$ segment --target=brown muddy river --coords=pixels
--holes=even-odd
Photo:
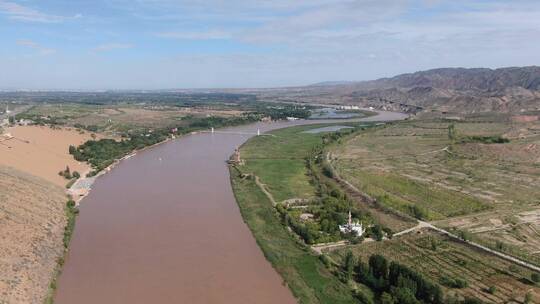
[[[59,278],[55,304],[118,303],[295,303],[295,299],[278,274],[266,260],[241,216],[231,189],[226,161],[236,148],[253,135],[247,134],[202,133],[187,136],[141,152],[135,156],[123,161],[109,173],[97,179],[90,194],[81,202],[80,213],[62,274]],[[322,122],[318,121],[299,121],[295,122],[263,123],[227,129],[234,132],[255,133],[259,127],[261,132],[292,125]],[[402,114],[387,113],[366,120],[404,119]]]

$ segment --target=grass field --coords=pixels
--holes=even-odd
[[[390,260],[399,262],[414,268],[433,281],[439,283],[443,288],[446,296],[455,296],[463,298],[475,298],[485,303],[522,303],[527,293],[531,293],[533,303],[540,301],[540,288],[530,280],[532,272],[528,270],[491,255],[476,250],[466,245],[435,233],[425,231],[420,234],[409,235],[382,242],[367,243],[332,252],[331,257],[340,262],[348,250],[352,250],[354,254],[360,257],[364,262],[373,254],[382,254]],[[443,278],[460,279],[465,280],[469,285],[464,288],[450,288],[444,285]]]
[[[267,187],[277,201],[281,201],[294,198],[301,198],[308,199],[313,198],[316,194],[316,189],[311,183],[311,179],[308,175],[305,158],[309,155],[314,146],[322,144],[321,134],[316,134],[304,133],[303,131],[319,127],[311,125],[287,128],[274,131],[269,134],[274,136],[261,136],[253,138],[241,148],[241,157],[245,161],[245,165],[241,170],[253,173],[258,176]]]
[[[258,244],[267,258],[287,283],[293,293],[300,303],[356,303],[346,285],[342,283],[326,269],[321,261],[281,223],[271,203],[251,179],[241,179],[236,170],[231,169],[232,186],[244,220],[251,230]]]

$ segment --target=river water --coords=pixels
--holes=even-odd
[[[295,303],[295,299],[280,277],[263,255],[242,219],[231,188],[228,169],[225,162],[235,149],[260,129],[261,132],[294,125],[323,122],[319,121],[296,121],[292,122],[262,123],[226,129],[225,131],[247,134],[213,133],[202,133],[186,136],[138,153],[135,157],[124,160],[110,172],[97,179],[90,194],[81,202],[80,212],[68,255],[59,280],[55,300],[56,304],[118,303]],[[361,121],[377,121],[403,119],[403,114],[382,111],[379,116],[369,117]]]

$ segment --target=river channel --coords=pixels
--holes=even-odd
[[[280,277],[263,255],[241,216],[231,188],[226,161],[235,149],[256,133],[294,125],[328,122],[329,121],[305,121],[260,123],[221,130],[215,133],[200,133],[186,136],[140,152],[133,157],[122,161],[110,172],[97,179],[90,194],[82,200],[74,234],[58,285],[55,300],[56,304],[117,303],[295,303],[295,299]],[[378,116],[368,117],[362,121],[382,121],[404,119],[406,115],[381,111]]]

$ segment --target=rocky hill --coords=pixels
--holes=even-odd
[[[385,109],[404,110],[409,112],[428,111],[463,114],[469,113],[490,112],[516,113],[525,112],[534,112],[540,110],[540,67],[532,66],[530,67],[516,67],[496,69],[480,69],[446,68],[424,71],[371,81],[357,83],[341,90],[346,93],[341,96],[341,101],[354,102]],[[340,89],[336,87],[334,92],[339,93]]]
[[[400,75],[390,78],[385,78],[373,81],[358,83],[361,87],[384,88],[392,87],[403,88],[428,87],[433,88],[450,90],[465,91],[499,92],[516,87],[536,91],[540,90],[540,67],[534,66],[528,67],[515,67],[495,69],[477,68],[470,69],[460,68],[443,68]]]

